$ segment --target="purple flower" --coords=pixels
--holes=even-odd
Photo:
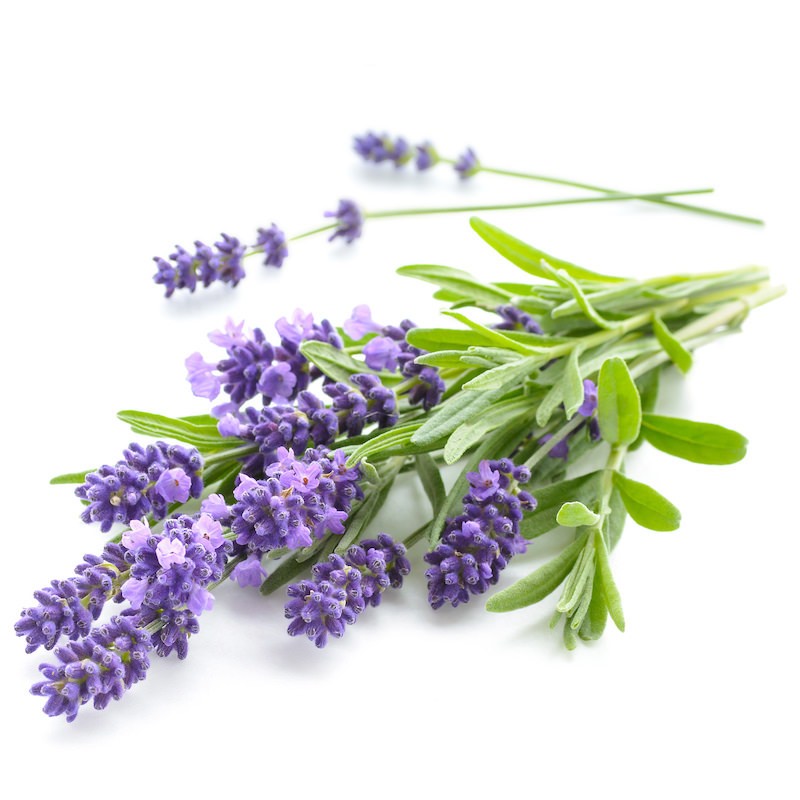
[[[393,139],[386,134],[379,136],[371,131],[361,137],[354,137],[354,149],[364,160],[375,163],[391,160],[398,168],[403,166],[413,157],[413,153],[407,141],[401,137]]]
[[[166,570],[175,565],[183,565],[186,561],[186,548],[184,543],[178,539],[172,540],[163,539],[156,545],[156,555],[160,566]]]
[[[191,487],[191,480],[187,474],[179,467],[164,470],[156,482],[154,488],[157,493],[165,500],[169,503],[176,501],[182,503],[187,501],[190,495]]]
[[[291,466],[290,470],[282,474],[280,479],[281,485],[287,488],[291,488],[303,494],[307,494],[314,491],[318,487],[321,473],[321,467],[319,463],[313,462],[309,464],[304,464],[301,462],[295,461]]]
[[[131,608],[135,610],[140,609],[145,599],[146,594],[149,587],[149,581],[145,579],[130,578],[121,586],[121,593],[123,598],[129,602]]]
[[[378,376],[364,373],[352,376],[351,380],[358,388],[352,388],[343,383],[326,384],[322,390],[333,399],[332,408],[339,420],[340,432],[347,432],[349,436],[359,436],[366,424],[377,423],[378,427],[390,427],[397,422],[396,399],[393,390],[383,386]]]
[[[261,555],[257,553],[251,553],[246,559],[235,566],[231,574],[231,579],[236,582],[242,587],[247,586],[260,586],[267,577],[267,573],[262,566],[261,561]]]
[[[212,343],[226,349],[230,349],[234,346],[239,346],[246,345],[248,341],[248,335],[244,333],[244,321],[235,324],[229,316],[226,321],[224,331],[217,330],[209,333],[208,338]]]
[[[499,306],[495,309],[496,313],[502,317],[503,321],[493,326],[496,329],[502,330],[521,331],[536,334],[542,334],[542,328],[538,323],[531,315],[512,305]]]
[[[585,417],[592,416],[597,407],[597,387],[594,382],[589,379],[584,379],[583,383],[584,391],[584,399],[582,404],[577,410],[578,414]]]
[[[123,533],[121,539],[123,546],[128,549],[134,549],[144,544],[152,533],[146,518],[140,520],[134,519],[130,521],[130,530]]]
[[[311,337],[314,331],[314,319],[312,314],[305,314],[302,310],[298,308],[293,313],[291,322],[284,317],[281,318],[276,322],[275,327],[281,339],[285,340],[299,346],[305,340]]]
[[[478,500],[483,501],[493,496],[499,488],[500,478],[500,473],[491,469],[490,462],[486,460],[479,462],[479,468],[478,472],[468,472],[466,476],[471,488],[471,494]]]
[[[279,362],[264,370],[258,385],[260,392],[271,401],[286,402],[292,397],[294,388],[297,383],[297,377],[288,362]]]
[[[217,429],[220,435],[227,438],[232,437],[240,437],[242,433],[242,423],[231,413],[226,413],[219,421],[217,424]]]
[[[201,512],[210,516],[218,521],[225,520],[230,516],[230,509],[226,503],[224,497],[220,494],[211,494],[201,502]]]
[[[393,339],[387,336],[379,336],[370,340],[364,347],[363,352],[367,366],[371,369],[376,370],[380,370],[385,369],[391,371],[395,371],[398,366],[398,356],[401,351],[399,344]]]
[[[333,241],[336,237],[342,237],[348,245],[361,236],[364,218],[359,208],[353,201],[345,199],[340,199],[337,211],[329,211],[324,213],[325,217],[335,218],[337,221],[337,226],[333,234],[329,237],[329,241]]]
[[[480,164],[476,154],[471,147],[459,156],[454,166],[455,171],[459,173],[460,178],[465,179],[470,177],[480,171]]]
[[[35,684],[31,689],[32,694],[47,698],[43,711],[50,716],[65,715],[68,723],[74,720],[81,706],[92,700],[96,709],[104,709],[112,699],[118,700],[135,683],[145,678],[149,664],[148,652],[152,647],[150,636],[130,619],[123,616],[115,616],[106,624],[92,630],[84,640],[56,648],[55,654],[60,663],[56,665],[42,664],[40,670],[45,680]]]
[[[264,265],[267,266],[281,267],[283,262],[288,255],[288,249],[284,232],[273,223],[269,228],[259,228],[257,232],[257,239],[256,246],[263,248],[263,252],[265,256]]]
[[[187,379],[190,383],[193,395],[211,400],[218,396],[221,386],[220,380],[214,373],[217,364],[206,362],[198,351],[186,358],[185,363],[187,370]]]
[[[548,455],[551,458],[558,458],[566,461],[569,456],[569,447],[568,440],[564,438],[556,444],[549,450]],[[539,444],[543,445],[550,441],[553,437],[553,434],[549,433],[543,436],[538,440]]]
[[[431,168],[440,161],[438,153],[434,147],[430,142],[426,142],[416,146],[417,155],[415,161],[416,168],[420,171],[424,171]]]
[[[26,652],[31,653],[41,646],[49,650],[53,648],[62,636],[73,640],[84,637],[89,633],[93,618],[92,612],[84,606],[76,581],[72,579],[63,581],[54,580],[50,586],[33,593],[38,605],[24,610],[14,627],[17,636],[26,636]]]
[[[159,257],[153,258],[157,266],[157,272],[153,277],[155,282],[164,286],[166,297],[170,297],[176,289],[186,288],[193,293],[199,280],[205,288],[217,280],[235,286],[246,275],[242,266],[242,258],[247,248],[235,238],[223,233],[222,240],[215,243],[215,250],[199,241],[195,242],[196,253],[192,255],[180,246],[169,257],[171,263]]]
[[[242,257],[246,250],[246,246],[241,244],[237,238],[222,233],[222,240],[215,243],[217,250],[216,258],[211,263],[214,274],[214,279],[230,284],[235,287],[241,279],[245,277],[245,272],[242,266]],[[200,247],[200,243],[196,242],[196,246]]]
[[[383,328],[372,320],[370,307],[364,303],[355,307],[352,312],[350,317],[343,322],[343,329],[348,336],[355,341],[360,340],[369,333],[380,332]]]
[[[316,582],[309,580],[304,580],[299,583],[290,585],[287,590],[289,599],[285,607],[285,617],[291,620],[288,628],[289,635],[294,636],[303,634],[319,648],[325,647],[329,634],[337,638],[343,636],[346,624],[354,624],[357,614],[347,604],[347,596],[345,590],[326,581]]]
[[[201,513],[199,517],[192,526],[192,532],[196,534],[202,544],[210,551],[215,551],[224,545],[225,541],[222,531],[222,526],[213,516],[207,513]]]

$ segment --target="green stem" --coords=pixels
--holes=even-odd
[[[535,451],[531,457],[524,464],[532,471],[535,466],[558,444],[565,439],[587,419],[576,413],[572,418],[563,425],[560,429],[556,431],[548,441]]]
[[[479,171],[497,175],[532,180],[608,194],[616,194],[620,191],[596,185],[536,174],[488,167],[480,165]],[[683,210],[743,223],[759,225],[763,225],[764,221],[760,219],[668,200],[662,198],[647,198],[647,201]],[[456,164],[455,160],[442,158],[441,162],[449,164]]]

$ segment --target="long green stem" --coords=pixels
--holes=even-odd
[[[620,191],[606,187],[575,181],[567,180],[539,174],[507,170],[479,165],[478,171],[497,175],[538,181],[608,194],[620,193]],[[683,210],[729,220],[748,224],[763,225],[764,221],[757,218],[672,201],[663,197],[659,198],[648,198],[647,201]],[[441,163],[456,164],[455,160],[440,158]]]

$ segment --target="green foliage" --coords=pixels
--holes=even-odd
[[[680,525],[681,516],[679,511],[673,504],[654,489],[648,485],[631,479],[619,472],[615,472],[613,478],[614,485],[618,490],[627,511],[636,522],[644,527],[657,531],[669,531],[676,530]]]
[[[597,524],[601,518],[580,501],[570,501],[563,504],[557,513],[556,520],[558,524],[567,527],[574,527],[589,526]]]
[[[606,359],[601,368],[598,381],[598,421],[603,439],[613,445],[629,445],[635,441],[639,433],[642,417],[641,402],[638,390],[631,376],[625,361],[617,357]]]
[[[739,433],[719,425],[648,413],[643,416],[642,431],[644,437],[651,445],[664,452],[697,463],[713,465],[728,465],[739,461],[746,455],[747,439]]]
[[[687,373],[691,367],[693,362],[693,358],[691,354],[684,346],[670,331],[660,317],[656,316],[653,321],[653,327],[656,337],[663,348],[673,362],[683,373]]]

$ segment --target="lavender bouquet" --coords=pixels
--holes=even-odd
[[[116,463],[59,476],[51,483],[76,485],[84,521],[112,535],[99,555],[87,554],[71,575],[33,593],[36,605],[24,609],[14,628],[29,652],[53,650],[32,693],[45,698],[44,712],[72,721],[88,701],[100,710],[147,676],[152,655],[185,657],[202,615],[212,609],[215,588],[228,579],[267,595],[285,587],[288,631],[323,648],[402,583],[413,567],[408,550],[421,541],[431,609],[464,604],[496,585],[509,561],[526,553],[530,542],[560,526],[574,529],[574,539],[554,559],[487,599],[488,611],[506,612],[537,604],[561,587],[551,626],[560,624],[566,648],[601,637],[609,618],[622,631],[625,616],[609,562],[628,515],[646,529],[676,530],[681,514],[661,493],[624,473],[625,456],[645,441],[667,454],[703,464],[732,464],[745,456],[746,438],[718,425],[656,414],[660,372],[671,365],[687,373],[695,349],[738,330],[749,311],[783,294],[761,267],[642,280],[601,274],[547,254],[474,216],[470,225],[484,241],[523,272],[519,282],[481,283],[462,270],[427,264],[400,267],[398,273],[433,284],[452,327],[419,328],[409,319],[375,322],[367,305],[358,305],[340,327],[299,310],[275,323],[276,339],[231,320],[208,337],[224,353],[210,359],[198,351],[185,360],[192,393],[215,403],[208,414],[175,418],[130,409],[117,415],[152,443],[131,443]],[[352,243],[366,218],[637,199],[757,224],[759,220],[677,203],[670,197],[699,190],[633,195],[590,185],[483,167],[470,149],[451,163],[462,179],[483,171],[586,188],[602,196],[501,206],[364,212],[351,201],[341,201],[330,224],[289,238],[275,224],[259,230],[257,243],[249,248],[227,234],[212,248],[197,241],[194,254],[178,247],[168,260],[157,258],[155,281],[171,293],[219,282],[235,285],[244,277],[243,259],[260,252],[267,266],[281,267],[291,240],[325,231]],[[371,532],[372,523],[401,473],[415,473],[430,500],[431,519],[419,529]],[[368,161],[406,165],[414,155],[405,140],[371,134],[356,139],[356,150]],[[424,170],[446,160],[428,143],[416,147],[416,168]],[[581,459],[598,446],[606,456],[604,467],[581,471]],[[463,468],[447,492],[441,468],[459,462]]]

